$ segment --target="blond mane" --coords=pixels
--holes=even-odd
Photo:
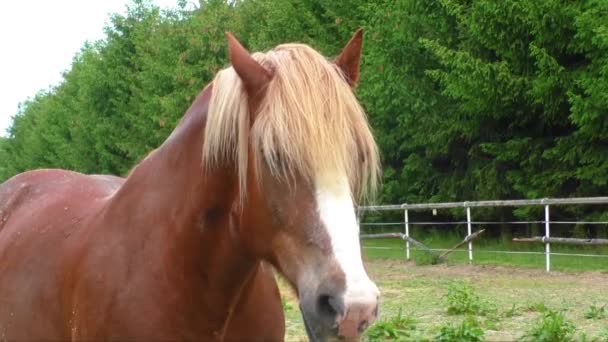
[[[238,172],[241,197],[245,194],[249,144],[255,161],[256,174],[260,175],[260,169],[264,162],[274,176],[289,180],[297,173],[313,184],[318,175],[337,174],[347,174],[354,197],[358,199],[375,192],[380,171],[378,151],[364,112],[338,67],[308,46],[299,44],[283,44],[266,53],[254,53],[253,58],[274,73],[251,128],[246,94],[240,79],[232,67],[220,71],[214,78],[203,145],[203,165],[210,168],[233,162]]]

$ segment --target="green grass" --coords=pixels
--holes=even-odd
[[[377,325],[372,325],[364,341],[435,341],[439,339],[450,340],[473,341],[478,337],[488,341],[515,341],[527,336],[528,340],[547,336],[570,337],[576,341],[604,341],[608,334],[608,318],[599,313],[608,302],[607,295],[608,274],[601,272],[585,272],[547,273],[542,269],[496,266],[471,266],[463,264],[419,266],[401,260],[381,259],[366,259],[366,265],[370,276],[381,289],[380,315]],[[281,280],[281,292],[285,301],[291,304],[284,303],[287,325],[286,341],[307,341],[296,298]],[[573,323],[575,329],[573,334],[569,323]]]
[[[545,269],[545,254],[509,254],[497,253],[494,251],[527,252],[539,252],[544,253],[544,245],[539,243],[533,244],[525,244],[509,242],[504,242],[497,240],[486,240],[482,239],[473,242],[473,263],[479,265],[498,265]],[[585,246],[571,246],[551,244],[551,253],[588,254],[598,254],[606,257],[588,257],[551,255],[551,269],[557,271],[608,271],[608,246],[589,247]],[[397,239],[375,239],[373,240],[363,240],[364,254],[369,259],[405,259],[405,242]],[[433,249],[445,249],[450,248],[457,244],[462,239],[453,235],[441,236],[437,234],[429,234],[418,240]],[[459,264],[468,263],[468,246],[464,245],[458,250],[448,255],[447,260],[449,264]],[[419,264],[428,264],[430,259],[427,252],[411,248],[411,258]]]

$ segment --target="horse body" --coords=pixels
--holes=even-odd
[[[64,308],[62,304],[65,279],[71,267],[66,261],[73,260],[78,250],[71,242],[85,234],[86,227],[80,223],[86,219],[92,209],[113,191],[114,183],[101,178],[85,176],[76,173],[56,170],[45,170],[23,173],[0,185],[0,337],[22,339],[45,339],[53,336],[60,338],[65,336],[66,327],[62,325],[64,314]]]
[[[90,339],[151,340],[194,339],[211,336],[231,340],[254,335],[261,339],[282,340],[284,332],[282,308],[271,268],[235,250],[243,249],[229,235],[229,230],[214,226],[229,226],[231,204],[222,202],[230,197],[230,182],[209,181],[207,177],[194,177],[210,184],[192,184],[184,173],[192,172],[200,161],[200,154],[184,155],[183,146],[200,137],[202,130],[192,126],[204,124],[205,106],[195,106],[192,114],[185,118],[191,125],[174,135],[169,142],[149,155],[125,180],[117,177],[81,174],[62,170],[36,170],[17,175],[0,186],[0,331],[0,337],[22,340]],[[173,169],[172,178],[166,179],[163,169]],[[229,319],[234,320],[240,329],[230,329]],[[201,105],[208,97],[209,89],[201,94]],[[178,157],[172,153],[177,147],[181,151]],[[201,196],[210,192],[216,192],[216,196]]]
[[[375,179],[378,163],[377,150],[363,112],[350,89],[357,81],[362,35],[358,31],[334,65],[306,45],[285,45],[264,55],[251,55],[229,34],[232,67],[219,72],[214,81],[201,92],[167,140],[131,170],[126,179],[58,170],[41,170],[22,173],[0,185],[0,340],[109,340],[134,341],[173,340],[283,340],[285,328],[281,301],[271,265],[283,274],[296,291],[309,337],[315,341],[333,337],[357,338],[377,316],[378,289],[368,277],[362,265],[353,197]]]

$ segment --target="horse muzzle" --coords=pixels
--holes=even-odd
[[[366,289],[361,288],[357,291],[333,291],[326,289],[310,295],[303,293],[300,299],[300,307],[308,336],[311,341],[316,342],[336,340],[358,341],[364,332],[376,319],[378,315],[378,299],[379,293],[376,286],[371,281]]]

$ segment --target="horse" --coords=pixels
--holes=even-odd
[[[363,32],[358,30],[335,59],[327,58],[306,44],[281,44],[266,52],[250,53],[230,32],[226,33],[230,63],[203,88],[167,139],[128,172],[125,178],[106,175],[87,175],[62,169],[41,169],[19,173],[0,185],[0,340],[101,340],[146,341],[188,340],[207,341],[279,341],[285,338],[285,319],[275,271],[285,278],[297,296],[307,335],[312,342],[340,338],[357,341],[378,315],[379,290],[363,266],[355,209],[358,201],[375,192],[380,171],[378,150],[366,115],[353,91],[358,81]]]

